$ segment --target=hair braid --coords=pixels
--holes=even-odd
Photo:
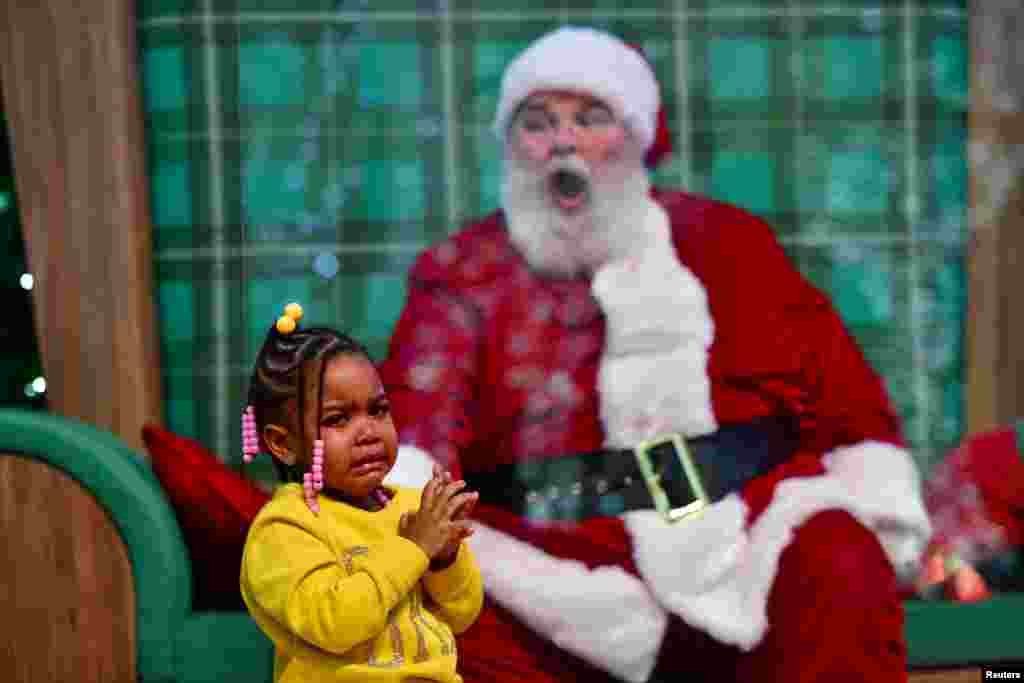
[[[304,448],[309,447],[304,426],[308,407],[305,400],[306,374],[311,363],[317,365],[316,424],[319,424],[322,399],[323,374],[327,359],[339,354],[351,354],[371,360],[369,353],[358,341],[332,328],[318,327],[298,329],[283,335],[275,326],[271,326],[258,353],[248,392],[248,404],[253,408],[258,435],[267,424],[278,424],[299,435]],[[286,466],[275,458],[274,463],[283,481],[301,481],[301,468]]]

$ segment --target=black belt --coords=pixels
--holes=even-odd
[[[739,424],[724,425],[712,434],[691,438],[672,435],[648,441],[633,449],[613,450],[609,449],[499,465],[491,471],[464,472],[468,488],[479,492],[481,502],[497,506],[534,520],[579,520],[597,516],[613,516],[629,510],[656,508],[672,520],[688,515],[740,488],[750,480],[767,472],[789,458],[796,444],[796,431],[792,420],[780,417],[766,417]]]

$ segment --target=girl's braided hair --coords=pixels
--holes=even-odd
[[[314,327],[283,333],[274,324],[269,330],[257,356],[255,367],[250,381],[247,402],[253,409],[258,435],[267,424],[282,425],[301,437],[304,448],[313,446],[305,443],[306,412],[312,407],[316,410],[316,425],[320,420],[323,373],[328,359],[340,354],[352,354],[373,362],[366,348],[352,337],[328,327]],[[302,481],[301,465],[288,466],[274,457],[274,462],[279,476],[284,482]],[[306,394],[316,397],[315,406],[307,406]]]

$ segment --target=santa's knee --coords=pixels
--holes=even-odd
[[[788,604],[827,605],[834,608],[862,609],[868,607],[890,607],[898,598],[898,581],[892,565],[875,535],[846,511],[828,510],[815,515],[795,530],[794,538],[782,553],[770,602],[781,601]]]
[[[845,511],[826,511],[815,515],[795,531],[794,538],[782,554],[767,605],[769,628],[758,648],[740,660],[738,666],[744,680],[817,682],[827,680],[876,681],[880,683],[905,680],[906,654],[902,609],[895,572],[882,547],[873,534]],[[766,671],[776,672],[774,676],[764,677]]]

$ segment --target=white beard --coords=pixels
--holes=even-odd
[[[527,166],[510,154],[506,154],[505,173],[502,185],[502,202],[512,243],[517,247],[531,267],[546,274],[561,277],[572,277],[593,272],[607,261],[622,257],[637,246],[638,232],[648,209],[650,183],[647,172],[640,160],[627,156],[605,178],[589,179],[590,201],[577,212],[567,213],[552,203],[548,183],[548,174]],[[555,166],[584,172],[588,176],[584,163],[575,157]]]

